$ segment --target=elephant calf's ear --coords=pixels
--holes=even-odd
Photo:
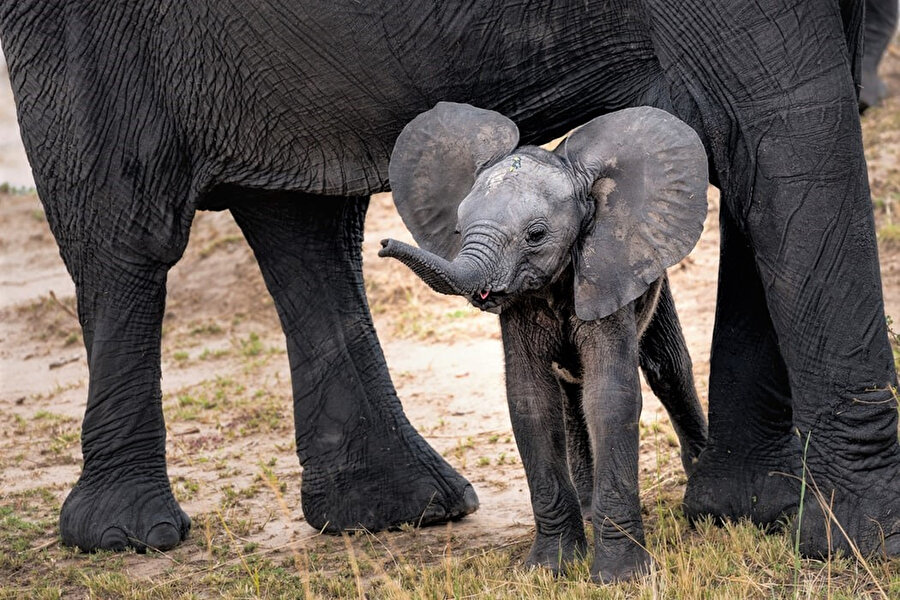
[[[419,246],[446,259],[454,257],[459,252],[459,240],[455,233],[458,206],[470,191],[479,172],[513,151],[518,143],[519,131],[512,121],[499,113],[463,104],[441,102],[432,109],[419,115],[406,126],[398,137],[390,160],[389,175],[395,206]]]
[[[595,216],[576,253],[575,311],[582,320],[595,320],[609,315],[637,298],[670,267],[687,255],[699,239],[707,209],[707,158],[701,141],[688,125],[664,111],[649,106],[623,110],[596,118],[574,132],[560,149],[579,174],[587,177],[596,206]]]

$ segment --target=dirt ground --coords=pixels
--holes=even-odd
[[[201,542],[213,519],[227,520],[240,538],[260,551],[277,553],[301,545],[314,550],[335,540],[319,534],[303,522],[299,498],[301,471],[294,450],[288,362],[277,317],[248,246],[227,212],[197,214],[186,256],[170,273],[163,341],[163,400],[168,432],[169,472],[178,501],[195,522],[189,541],[178,551],[179,561],[197,560],[209,549]],[[378,240],[387,237],[410,240],[386,193],[372,199],[366,226],[365,271],[374,318],[393,377],[409,419],[442,454],[474,484],[482,505],[476,513],[452,525],[452,537],[470,548],[497,548],[529,537],[533,527],[526,483],[514,444],[505,401],[501,344],[496,316],[477,312],[459,299],[436,296],[397,262],[377,258]],[[40,490],[47,504],[58,508],[80,471],[79,429],[87,390],[87,366],[74,308],[74,292],[35,194],[18,192],[0,194],[0,500]],[[715,302],[718,242],[718,195],[711,187],[709,213],[702,238],[690,256],[670,271],[673,292],[693,359],[698,392],[705,403]],[[641,471],[642,497],[647,503],[657,494],[681,495],[685,480],[678,463],[677,443],[664,411],[645,384],[643,394]],[[898,129],[866,131],[877,150],[869,155],[880,224],[892,225],[894,203],[898,202]],[[890,243],[881,245],[887,313],[900,319],[900,246]],[[451,532],[441,527],[389,534],[387,543],[438,552]],[[8,85],[3,81],[0,110],[0,165],[16,162]],[[129,574],[150,577],[166,568],[166,561],[148,561],[131,554],[123,564]],[[895,44],[886,64],[892,87],[899,93],[900,52]],[[33,546],[56,544],[57,530],[50,526]]]

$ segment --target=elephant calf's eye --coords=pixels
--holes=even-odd
[[[541,242],[545,238],[547,234],[547,230],[542,226],[533,226],[527,230],[526,235],[526,241],[530,244],[536,244]]]

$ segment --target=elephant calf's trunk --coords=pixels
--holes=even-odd
[[[442,294],[468,296],[479,288],[476,282],[479,278],[475,276],[472,269],[468,269],[457,260],[450,262],[441,257],[426,251],[392,239],[382,240],[382,248],[379,252],[379,257],[390,257],[398,259],[412,269],[414,273],[435,291]]]

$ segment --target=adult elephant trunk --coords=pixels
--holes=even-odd
[[[414,273],[436,292],[449,295],[469,296],[481,290],[487,280],[486,274],[476,261],[464,253],[460,253],[453,261],[449,261],[435,254],[399,241],[390,239],[382,241],[382,248],[379,252],[379,257],[392,257],[398,259],[412,269]]]

